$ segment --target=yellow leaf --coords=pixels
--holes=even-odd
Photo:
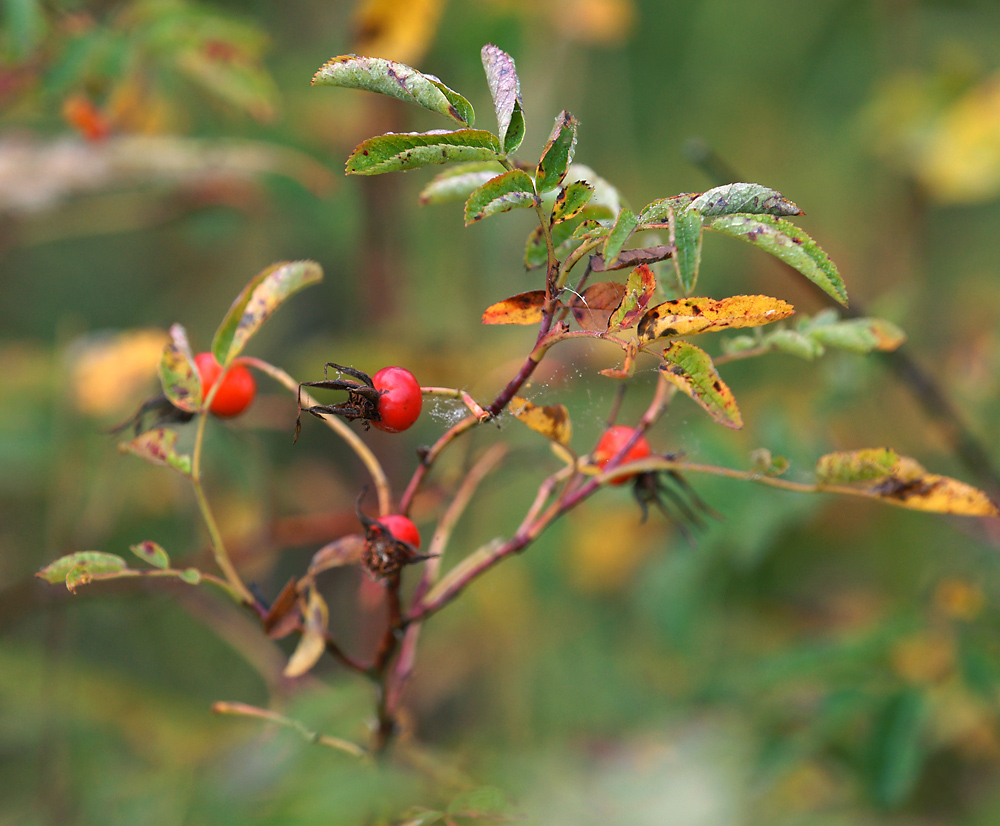
[[[303,634],[284,671],[285,677],[298,677],[310,671],[326,650],[326,635],[329,614],[327,605],[314,587],[310,587],[308,601],[305,613]]]
[[[152,385],[164,346],[170,339],[163,330],[138,329],[109,336],[89,337],[73,350],[70,380],[72,397],[77,408],[83,413],[95,416],[111,415],[134,403],[137,397]]]
[[[748,296],[735,296],[720,300],[705,298],[688,298],[672,300],[658,305],[647,311],[639,322],[637,330],[640,342],[647,343],[664,336],[685,336],[726,329],[759,326],[783,319],[794,313],[794,307],[783,300],[761,295]]]
[[[492,305],[485,310],[482,317],[482,324],[508,324],[529,325],[541,322],[543,316],[542,309],[544,303],[545,293],[542,289],[519,294]]]
[[[572,429],[567,408],[561,404],[555,405],[537,406],[525,399],[515,396],[508,407],[511,413],[530,428],[552,440],[563,445],[568,445],[571,437]]]
[[[358,54],[389,59],[412,65],[424,56],[436,32],[444,5],[443,0],[363,0],[357,6],[354,16],[356,35],[354,49]]]
[[[741,415],[732,392],[721,379],[708,354],[699,348],[685,341],[673,341],[664,351],[664,363],[659,366],[664,377],[706,410],[715,421],[732,429],[741,429],[743,424]]]

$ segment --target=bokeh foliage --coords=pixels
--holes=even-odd
[[[713,162],[779,189],[809,212],[800,222],[836,259],[852,296],[898,324],[985,445],[997,444],[1000,292],[995,276],[1000,156],[995,99],[1000,13],[991,1],[694,3],[612,0],[243,4],[153,1],[116,4],[6,0],[0,51],[0,241],[0,820],[16,823],[386,823],[413,805],[443,810],[465,789],[495,784],[538,823],[991,823],[1000,815],[998,713],[1000,586],[996,527],[717,480],[692,480],[701,495],[725,516],[691,547],[663,521],[642,524],[625,491],[609,491],[478,584],[427,626],[411,699],[422,768],[369,769],[256,722],[212,717],[212,701],[235,700],[282,709],[323,733],[353,737],[371,702],[363,687],[328,668],[321,681],[294,686],[279,676],[286,656],[228,608],[180,583],[51,592],[30,574],[60,554],[92,548],[117,553],[154,535],[176,562],[212,566],[189,493],[173,475],[119,455],[103,429],[124,418],[151,389],[169,323],[181,319],[199,351],[248,277],[277,259],[315,259],[327,279],[270,321],[250,348],[307,380],[329,359],[370,370],[402,360],[424,381],[492,396],[530,343],[524,330],[479,325],[483,308],[537,284],[521,267],[528,213],[464,227],[460,208],[416,204],[432,173],[344,180],[341,164],[360,140],[381,131],[427,130],[440,123],[411,106],[307,85],[329,56],[354,51],[408,62],[462,90],[485,119],[490,109],[478,48],[492,41],[518,59],[528,146],[541,146],[554,116],[565,107],[581,122],[576,156],[640,205],[669,192],[709,189]],[[833,351],[811,365],[779,352],[725,369],[747,425],[737,434],[715,426],[681,398],[651,436],[655,447],[742,468],[762,445],[803,473],[821,453],[883,443],[940,471],[977,483],[881,359]],[[291,448],[294,406],[268,388],[249,416],[233,426],[211,423],[206,478],[239,568],[271,595],[327,540],[356,527],[351,509],[362,469],[327,433]],[[552,461],[527,428],[504,427],[515,451],[458,529],[468,548],[506,532]],[[581,453],[595,442],[614,392],[605,353],[581,346],[534,381],[533,401],[568,405]],[[719,236],[710,236],[699,282],[709,295],[776,294],[812,315],[823,301],[763,256]],[[360,576],[348,571],[326,583],[333,624],[361,651],[375,641],[381,619]],[[366,437],[399,478],[458,408],[442,401],[410,434]],[[656,368],[641,364],[624,415],[640,410]],[[417,521],[432,519],[440,502],[433,488],[418,504]],[[441,485],[460,475],[467,456],[452,456]]]

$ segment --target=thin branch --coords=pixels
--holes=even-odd
[[[363,759],[368,757],[366,750],[354,743],[343,739],[322,734],[310,730],[301,722],[272,711],[238,702],[227,702],[221,701],[213,704],[212,711],[217,714],[244,716],[262,720],[295,730],[311,743],[344,752],[354,757]]]

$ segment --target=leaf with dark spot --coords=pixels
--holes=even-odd
[[[744,423],[732,392],[720,377],[709,355],[694,345],[680,339],[670,343],[664,351],[660,370],[664,377],[706,410],[715,421],[731,429],[741,429]]]
[[[712,219],[706,224],[706,228],[750,243],[773,255],[800,272],[807,278],[840,303],[846,306],[848,302],[846,288],[835,265],[810,236],[789,221],[768,215],[729,215]]]
[[[323,275],[320,265],[315,262],[307,261],[280,262],[267,268],[254,277],[243,290],[230,308],[215,334],[212,345],[212,351],[221,366],[227,367],[242,351],[250,338],[287,298],[300,290],[321,280]]]
[[[138,557],[147,563],[159,569],[167,569],[170,565],[169,557],[165,550],[157,543],[153,541],[148,540],[130,546],[130,550]]]
[[[492,44],[488,44],[481,49],[481,57],[497,116],[499,137],[503,143],[505,153],[510,154],[518,148],[524,136],[525,126],[521,100],[519,80],[513,59],[505,52]]]
[[[570,305],[575,318],[582,329],[601,333],[607,329],[611,315],[621,303],[626,291],[625,285],[615,282],[599,282],[588,286],[580,296],[574,296]]]
[[[436,77],[424,74],[404,64],[386,59],[349,54],[332,58],[317,71],[312,80],[312,85],[327,85],[358,89],[383,94],[416,104],[441,114],[464,126],[473,124],[475,117],[473,108],[466,99],[446,86]]]
[[[648,343],[665,336],[686,336],[728,329],[762,326],[785,318],[794,313],[794,307],[783,300],[757,294],[756,296],[734,296],[719,300],[707,298],[687,298],[668,301],[651,308],[639,322],[637,332],[640,343]]]
[[[576,181],[561,189],[554,204],[551,215],[550,224],[554,225],[571,219],[580,214],[590,201],[594,193],[594,188],[584,181]]]
[[[202,388],[200,378],[197,372],[184,327],[179,324],[173,324],[170,329],[171,340],[165,347],[159,366],[159,378],[165,395],[176,408],[191,413],[198,412],[202,402]]]
[[[612,266],[606,266],[604,257],[600,255],[592,256],[590,260],[592,272],[600,272],[624,269],[642,264],[650,264],[670,258],[674,253],[674,246],[669,244],[645,248],[636,248],[622,251]]]
[[[655,291],[656,285],[655,276],[647,265],[641,264],[630,273],[621,302],[609,319],[608,331],[620,330],[631,326],[645,311]]]
[[[515,169],[492,178],[474,191],[469,197],[465,205],[465,222],[466,226],[490,216],[517,208],[532,207],[538,202],[531,177],[521,170]]]
[[[176,432],[161,428],[146,431],[131,441],[120,443],[117,448],[123,453],[130,453],[154,465],[170,467],[189,477],[191,473],[191,455],[177,453],[175,447],[178,436]]]
[[[487,131],[471,129],[454,131],[438,130],[421,133],[390,133],[370,138],[358,145],[348,159],[345,168],[347,174],[371,175],[418,168],[429,165],[462,161],[497,161],[504,156],[498,137]]]
[[[545,290],[536,290],[519,294],[492,305],[485,310],[482,317],[482,324],[508,324],[527,325],[539,323],[542,319],[545,296]]]
[[[572,429],[567,408],[562,404],[538,406],[525,399],[515,396],[511,401],[508,409],[512,414],[530,428],[550,439],[563,445],[568,445],[571,437]]]
[[[647,205],[639,214],[639,220],[641,224],[658,224],[667,222],[670,212],[685,209],[698,197],[700,193],[683,193],[658,200]]]
[[[754,183],[733,183],[714,188],[697,197],[691,202],[689,209],[707,217],[726,215],[737,213],[750,214],[768,214],[781,216],[798,215],[803,214],[796,204],[782,197],[780,192]]]
[[[553,131],[543,150],[535,172],[536,190],[541,193],[554,189],[563,181],[574,156],[578,123],[570,113],[564,110],[557,116]]]

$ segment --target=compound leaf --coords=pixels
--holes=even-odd
[[[737,213],[750,214],[768,214],[782,216],[803,214],[796,204],[782,197],[780,192],[754,183],[733,183],[711,189],[695,198],[690,204],[688,208],[706,217],[726,215]]]
[[[129,442],[123,442],[118,445],[119,452],[130,453],[155,465],[171,467],[185,475],[190,476],[191,472],[191,455],[177,453],[175,447],[178,436],[176,432],[162,428],[157,428],[145,432]]]
[[[279,262],[258,273],[247,285],[234,302],[216,332],[212,344],[212,351],[219,363],[225,368],[241,353],[247,342],[267,319],[292,295],[302,289],[321,280],[323,276],[322,268],[315,261]]]
[[[709,229],[745,241],[761,248],[794,268],[844,306],[848,303],[846,288],[835,265],[810,236],[790,222],[770,215],[725,215],[713,219],[704,226]]]
[[[746,295],[717,300],[706,298],[685,298],[668,301],[651,308],[638,323],[637,333],[641,343],[648,343],[665,336],[685,336],[726,329],[761,326],[787,317],[794,313],[794,307],[783,300],[762,295]]]
[[[404,64],[385,59],[348,54],[332,58],[317,71],[312,80],[312,85],[328,85],[365,90],[390,96],[419,105],[443,115],[464,126],[473,126],[475,116],[473,108],[466,99],[446,86],[436,77],[424,74]]]
[[[497,116],[499,137],[503,143],[505,153],[510,154],[518,148],[524,136],[525,126],[521,100],[519,80],[513,59],[505,52],[492,44],[488,44],[481,49],[481,57]]]
[[[346,162],[346,174],[373,175],[454,161],[485,161],[498,160],[504,155],[498,137],[487,131],[471,129],[453,131],[438,130],[422,133],[390,133],[370,138],[357,146]]]
[[[465,222],[466,226],[492,215],[518,208],[534,206],[538,202],[531,177],[521,170],[515,169],[492,178],[474,191],[469,197],[465,205]]]
[[[195,366],[192,354],[184,327],[179,324],[173,324],[169,331],[171,340],[165,346],[158,369],[161,385],[165,395],[174,406],[189,413],[198,412],[202,402],[202,388],[200,378]]]
[[[656,286],[655,276],[647,265],[641,264],[630,273],[622,299],[609,320],[608,331],[623,329],[632,325],[645,310],[654,293]]]
[[[538,323],[542,321],[545,290],[536,290],[519,294],[492,305],[485,310],[482,316],[482,324],[507,324],[528,325]]]
[[[512,414],[530,428],[550,439],[563,445],[568,445],[572,434],[572,429],[567,408],[562,404],[538,406],[523,398],[515,396],[511,401],[508,409]]]
[[[556,118],[553,131],[543,150],[535,172],[536,190],[541,193],[554,189],[561,183],[567,172],[574,156],[578,122],[569,112],[563,110]]]
[[[682,340],[670,342],[663,354],[663,362],[659,368],[664,377],[706,410],[715,421],[732,429],[740,429],[743,425],[741,414],[731,391],[718,374],[709,355],[698,347]]]

